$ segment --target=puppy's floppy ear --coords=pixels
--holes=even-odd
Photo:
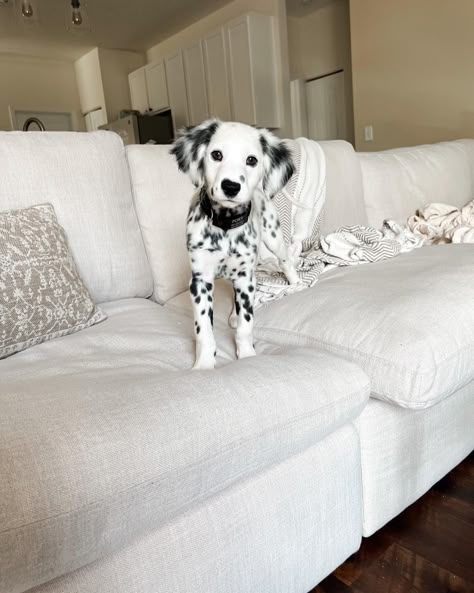
[[[291,154],[286,144],[269,131],[265,129],[260,129],[260,139],[263,155],[264,174],[262,182],[262,186],[265,193],[271,198],[286,185],[293,174],[295,170]]]
[[[202,185],[204,178],[204,159],[206,150],[212,137],[220,125],[220,120],[214,118],[205,121],[196,126],[182,129],[178,131],[177,137],[170,152],[176,157],[179,169],[184,172],[189,174],[194,185],[198,186]]]

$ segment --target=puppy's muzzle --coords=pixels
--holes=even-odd
[[[221,187],[226,197],[231,198],[235,197],[239,192],[241,188],[241,184],[236,182],[234,182],[229,179],[224,179],[221,184]]]

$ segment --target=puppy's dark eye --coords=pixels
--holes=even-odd
[[[248,156],[246,160],[246,164],[251,167],[255,167],[257,165],[258,161],[256,157],[252,156]]]
[[[223,157],[222,152],[217,150],[215,150],[211,152],[211,158],[215,161],[222,161]]]

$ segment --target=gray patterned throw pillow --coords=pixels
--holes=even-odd
[[[25,209],[0,212],[0,359],[45,341],[73,333],[106,319],[106,315],[96,307],[78,273],[67,243],[65,232],[58,222],[52,204],[43,204]]]

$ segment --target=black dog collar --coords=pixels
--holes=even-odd
[[[200,203],[203,210],[206,215],[211,221],[213,225],[220,228],[225,231],[231,230],[239,227],[245,224],[248,220],[251,209],[251,204],[249,203],[243,212],[238,209],[220,207],[218,211],[214,210],[207,192],[202,191],[200,197]]]

